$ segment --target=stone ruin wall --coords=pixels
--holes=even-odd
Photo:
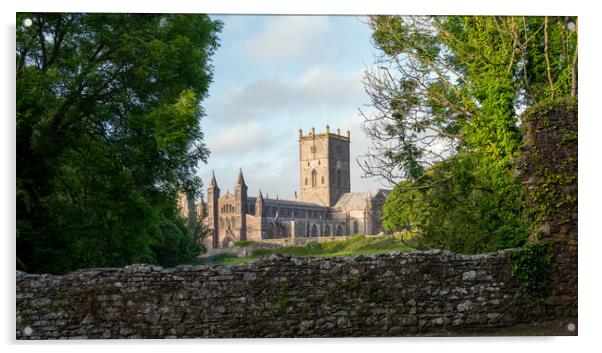
[[[168,270],[143,264],[117,269],[83,270],[64,276],[17,274],[17,339],[100,338],[287,337],[388,336],[427,334],[447,331],[451,334],[478,329],[507,326],[544,317],[544,309],[521,290],[521,286],[509,276],[508,259],[504,252],[471,256],[440,252],[412,253],[321,259],[279,256],[273,255],[251,264],[236,266],[184,266]]]
[[[470,256],[437,251],[409,254],[389,254],[321,259],[278,256],[274,255],[246,265],[234,266],[186,266],[170,269],[141,265],[117,269],[82,270],[65,276],[37,275],[16,272],[16,339],[93,338],[291,337],[382,336],[456,334],[538,320],[577,317],[577,140],[577,115],[575,102],[544,109],[535,109],[534,114],[525,116],[525,146],[518,171],[525,182],[533,207],[552,200],[535,197],[543,190],[554,190],[556,195],[570,196],[543,217],[539,234],[542,241],[552,241],[557,245],[551,295],[543,302],[527,294],[511,275],[508,251]],[[551,175],[562,182],[550,182],[546,176]]]
[[[565,317],[577,317],[578,295],[578,164],[578,102],[574,97],[532,107],[523,114],[523,145],[520,156],[516,163],[518,176],[523,179],[526,188],[527,198],[531,209],[540,210],[533,215],[540,227],[534,234],[538,241],[555,244],[555,255],[553,261],[554,270],[551,275],[551,292],[546,301],[558,307],[564,307]]]

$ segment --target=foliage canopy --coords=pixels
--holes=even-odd
[[[394,183],[401,178],[406,180],[398,184],[385,205],[385,225],[391,231],[409,226],[423,234],[421,246],[442,248],[463,252],[479,252],[520,245],[527,239],[528,225],[522,188],[513,175],[513,161],[521,145],[520,114],[525,108],[539,102],[577,95],[577,32],[566,25],[577,21],[574,17],[516,17],[432,16],[428,17],[374,16],[369,19],[375,47],[381,51],[376,67],[365,72],[365,85],[377,112],[365,117],[364,128],[374,144],[362,166],[368,175],[377,175]]]
[[[223,25],[204,15],[141,14],[33,14],[21,13],[16,16],[18,25],[26,18],[32,18],[32,27],[18,26],[16,35],[17,151],[17,248],[18,268],[31,272],[63,273],[80,267],[119,266],[136,262],[145,262],[169,265],[198,254],[199,246],[179,214],[176,203],[176,193],[181,187],[192,193],[201,185],[195,173],[198,162],[206,160],[209,152],[203,143],[200,119],[204,114],[200,104],[212,79],[211,56],[218,47],[217,34]]]

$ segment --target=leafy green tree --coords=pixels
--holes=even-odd
[[[423,200],[424,198],[419,189],[415,188],[413,183],[409,180],[405,180],[400,182],[396,185],[388,196],[383,207],[383,226],[386,231],[405,231],[420,228],[428,214],[426,210],[426,205]]]
[[[499,17],[451,16],[405,17],[374,16],[369,19],[375,45],[382,53],[374,69],[367,70],[365,76],[366,87],[377,113],[365,117],[365,130],[372,139],[374,147],[362,165],[367,175],[378,175],[394,183],[401,178],[409,181],[422,198],[416,198],[425,213],[416,227],[423,233],[423,245],[465,252],[477,252],[518,245],[525,241],[528,230],[521,187],[513,176],[513,161],[521,145],[520,112],[531,105],[542,101],[577,95],[577,43],[576,18],[562,17]],[[391,200],[384,218],[395,219],[394,213],[405,214],[409,206],[394,207]]]
[[[63,273],[77,268],[97,266],[120,266],[135,262],[171,264],[189,257],[200,248],[192,241],[176,205],[176,191],[182,188],[193,190],[201,185],[195,174],[198,163],[206,160],[209,152],[203,143],[200,121],[204,114],[199,102],[206,96],[212,77],[211,56],[218,47],[217,34],[223,25],[205,15],[19,13],[16,18],[19,25],[26,18],[32,18],[32,27],[18,25],[16,46],[17,142],[17,247],[18,267],[31,272]]]

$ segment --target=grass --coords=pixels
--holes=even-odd
[[[256,260],[258,257],[251,256],[247,257],[239,257],[233,254],[223,254],[210,258],[198,258],[195,260],[197,265],[204,265],[208,264],[219,265],[234,265],[246,263]]]
[[[255,241],[247,240],[241,240],[243,241],[238,241],[234,243],[234,246],[239,247],[245,247],[250,245],[254,243],[255,243]]]
[[[355,235],[343,240],[336,240],[323,242],[311,241],[302,246],[289,246],[270,249],[256,249],[251,256],[240,258],[232,254],[224,254],[208,259],[198,259],[198,264],[223,264],[227,265],[248,263],[266,255],[273,254],[285,254],[299,256],[322,257],[329,257],[355,255],[369,255],[390,252],[404,252],[408,253],[416,250],[404,244],[399,238],[391,236],[369,237],[361,235]]]

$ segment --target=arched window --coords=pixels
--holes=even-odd
[[[353,221],[353,234],[358,234],[358,223],[357,221]]]
[[[324,236],[331,236],[330,228],[327,224],[324,229]]]
[[[275,223],[270,222],[268,225],[267,234],[268,238],[275,238],[276,234],[276,228],[274,224]]]
[[[308,178],[305,178],[305,185],[308,185]]]
[[[342,225],[338,225],[336,228],[336,235],[338,236],[343,235],[343,230],[341,226]]]
[[[312,187],[318,186],[317,185],[317,174],[316,170],[312,170],[311,179],[312,177]]]
[[[342,185],[341,180],[341,171],[339,170],[337,170],[337,185],[341,186]]]
[[[321,183],[324,184],[325,184],[325,179],[323,175],[321,178]]]
[[[311,231],[310,236],[313,237],[317,237],[319,235],[317,226],[315,224],[311,227]]]

